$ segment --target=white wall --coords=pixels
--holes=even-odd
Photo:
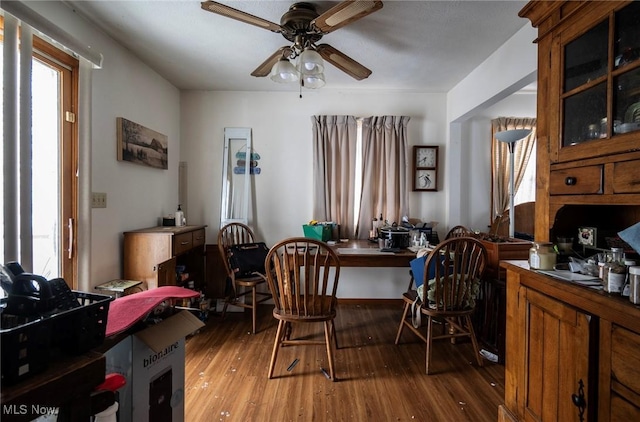
[[[28,6],[96,50],[102,52],[104,57],[103,68],[92,72],[92,100],[91,143],[92,151],[91,168],[92,192],[107,192],[107,209],[92,209],[91,226],[90,280],[79,280],[81,290],[92,291],[94,286],[122,276],[122,231],[157,225],[157,218],[176,209],[178,198],[178,166],[180,150],[180,98],[178,90],[126,50],[107,37],[59,2],[28,2]],[[124,117],[168,136],[169,144],[169,170],[163,170],[117,161],[116,136],[116,117]]]
[[[447,219],[446,223],[449,227],[459,224],[481,231],[486,230],[491,218],[490,133],[490,120],[500,116],[521,116],[534,117],[536,113],[535,93],[521,95],[518,91],[535,81],[537,74],[537,44],[532,43],[538,32],[530,25],[528,20],[523,20],[523,28],[490,56],[447,94],[448,148],[452,153],[446,163],[445,171],[450,184],[447,193]]]
[[[446,154],[445,139],[445,98],[444,94],[346,93],[321,91],[305,92],[301,100],[296,93],[233,92],[211,92],[195,91],[182,93],[182,159],[189,163],[189,221],[208,225],[207,243],[215,243],[220,220],[220,205],[224,127],[252,127],[254,148],[260,155],[261,174],[252,177],[255,192],[254,213],[251,223],[260,238],[271,245],[285,237],[302,235],[302,225],[312,219],[312,135],[311,116],[329,114],[364,116],[393,114],[411,116],[408,128],[410,144],[440,144],[442,154]],[[396,297],[407,285],[408,269],[346,269],[341,274],[340,297]],[[410,193],[410,207],[412,216],[439,221],[445,219],[444,190],[438,192]]]
[[[346,93],[323,91],[304,93],[301,100],[296,93],[239,92],[215,92],[191,91],[182,93],[182,157],[189,165],[189,221],[208,225],[207,243],[215,243],[220,220],[220,205],[224,127],[252,127],[254,148],[260,155],[261,174],[252,177],[255,193],[253,223],[261,237],[270,244],[284,237],[303,234],[301,225],[314,218],[312,214],[312,135],[311,116],[326,114],[348,114],[358,116],[383,115],[387,114],[412,116],[408,126],[410,144],[439,144],[446,153],[444,131],[444,94]],[[410,193],[410,206],[413,216],[437,220],[444,219],[444,208],[440,204],[445,194],[441,191],[430,193]]]

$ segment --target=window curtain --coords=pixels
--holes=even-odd
[[[313,169],[314,187],[313,218],[322,221],[333,221],[340,224],[340,237],[350,237],[355,233],[354,220],[354,189],[357,133],[357,122],[354,116],[312,116],[314,160]]]
[[[407,145],[407,127],[410,117],[406,116],[382,116],[363,119],[362,128],[362,191],[360,209],[356,231],[356,239],[367,239],[373,218],[379,218],[381,214],[383,219],[400,224],[402,216],[408,215],[408,208]]]
[[[514,146],[514,191],[517,191],[522,181],[529,158],[536,144],[536,118],[500,117],[491,121],[492,125],[492,153],[493,207],[493,219],[507,213],[509,206],[509,178],[510,178],[508,145],[495,139],[495,133],[507,130],[518,129],[532,129],[531,134],[525,138],[516,142]]]

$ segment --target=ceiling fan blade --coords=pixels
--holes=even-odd
[[[357,80],[362,80],[371,75],[372,71],[333,47],[327,44],[322,44],[317,46],[316,51],[327,61]]]
[[[269,30],[276,33],[280,33],[282,30],[281,26],[272,22],[238,10],[214,1],[205,1],[200,4],[202,9],[227,17],[265,29]]]
[[[311,26],[316,28],[324,34],[331,32],[370,14],[382,8],[383,4],[382,1],[347,0],[343,1],[327,11],[323,13],[311,22]]]
[[[269,75],[274,64],[283,57],[289,57],[291,54],[291,47],[285,46],[280,48],[275,52],[254,70],[250,75],[257,77],[264,77]]]

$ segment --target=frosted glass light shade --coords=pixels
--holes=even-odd
[[[270,80],[280,83],[285,83],[294,82],[298,81],[298,72],[288,59],[284,58],[274,64],[271,71],[270,76]]]
[[[314,50],[310,48],[305,48],[303,52],[299,55],[298,61],[297,68],[300,73],[304,75],[310,75],[319,74],[323,72],[324,68],[324,63],[322,58],[319,53]]]
[[[320,88],[325,85],[325,80],[323,72],[318,74],[308,75],[304,75],[303,77],[303,81],[304,81],[303,85],[305,88],[314,89]]]
[[[499,141],[507,143],[513,143],[518,141],[528,136],[532,131],[531,129],[515,129],[513,130],[508,130],[495,133],[494,137]]]

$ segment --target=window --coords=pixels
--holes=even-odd
[[[77,219],[77,133],[74,122],[77,108],[78,74],[78,60],[34,35],[33,42],[31,89],[32,93],[31,136],[31,212],[20,210],[17,215],[21,226],[26,223],[31,229],[30,241],[20,240],[18,254],[5,249],[5,244],[0,245],[3,261],[16,260],[22,263],[26,270],[49,278],[62,277],[73,287],[77,287],[77,268],[74,244],[74,223]],[[20,175],[15,183],[18,190],[28,188],[29,180]],[[14,224],[12,219],[7,223],[4,206],[7,192],[2,198],[2,225],[4,234],[5,224]],[[4,157],[2,163],[1,179],[4,173]],[[0,48],[4,48],[4,37]],[[7,105],[3,104],[3,115]],[[3,187],[6,180],[2,179]],[[4,78],[2,84],[4,90]]]
[[[513,154],[515,192],[514,197],[514,205],[535,200],[536,134],[536,118],[500,117],[491,121],[492,127],[492,141],[491,145],[492,173],[492,225],[499,224],[508,213],[511,199],[510,190],[511,173],[509,164],[511,160],[510,146],[512,146]],[[504,142],[500,142],[493,136],[495,133],[514,129],[524,129],[531,130],[530,134],[524,138],[508,145]]]
[[[356,119],[352,116],[314,116],[312,120],[313,124],[314,206],[314,219],[340,223],[340,237],[367,239],[373,218],[381,215],[390,222],[400,223],[403,216],[408,214],[407,149],[407,125],[410,118],[406,116],[376,116]]]
[[[536,148],[533,148],[530,154],[526,169],[521,182],[515,193],[514,200],[514,206],[523,203],[535,201],[536,185]]]

